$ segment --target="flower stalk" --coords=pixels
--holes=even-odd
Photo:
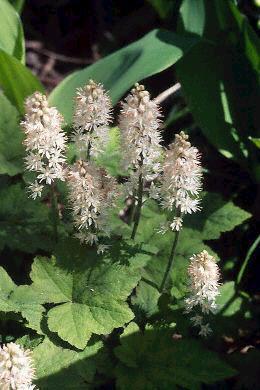
[[[143,201],[143,180],[142,173],[140,173],[138,182],[138,186],[137,205],[134,214],[134,219],[133,217],[134,222],[133,231],[132,229],[131,239],[135,239],[136,234],[140,220],[141,216],[141,212]]]
[[[173,266],[176,249],[177,246],[180,233],[180,231],[176,231],[171,251],[169,257],[167,267],[164,274],[162,282],[159,289],[159,292],[162,293],[164,289],[166,283]]]
[[[50,194],[51,206],[52,218],[53,228],[54,240],[57,244],[58,238],[58,234],[59,216],[58,203],[56,190],[55,185],[55,183],[52,183],[50,187]]]

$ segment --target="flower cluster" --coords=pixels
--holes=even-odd
[[[33,363],[30,350],[25,350],[20,346],[12,342],[7,344],[0,347],[0,386],[1,390],[32,390],[36,388],[32,383],[32,381],[35,377],[35,370],[33,366]]]
[[[188,140],[188,135],[181,131],[180,134],[175,134],[175,141],[170,145],[169,149],[166,153],[166,157],[163,167],[163,173],[161,181],[161,188],[160,190],[163,201],[162,202],[163,207],[169,210],[176,209],[177,215],[173,220],[171,224],[171,229],[177,231],[181,229],[182,225],[182,220],[181,215],[198,211],[200,209],[198,195],[202,188],[201,184],[202,172],[200,161],[200,155],[197,148],[193,147]]]
[[[137,187],[140,174],[142,174],[142,178],[147,181],[153,181],[157,176],[161,169],[160,160],[162,155],[161,136],[159,131],[160,123],[160,111],[155,101],[151,100],[149,92],[145,90],[144,86],[137,83],[130,93],[122,103],[122,107],[119,119],[119,127],[122,133],[122,150],[124,169],[133,169],[130,173],[130,179],[127,186],[129,193],[133,193]]]
[[[75,225],[79,231],[77,237],[83,242],[91,244],[98,242],[97,234],[99,231],[108,236],[110,232],[110,227],[107,219],[108,211],[113,205],[117,192],[115,179],[106,174],[105,170],[95,166],[93,163],[80,160],[78,160],[71,169],[68,174],[69,198],[72,208]]]
[[[216,298],[219,294],[219,281],[220,275],[219,268],[215,261],[214,257],[208,254],[207,250],[203,250],[202,252],[191,257],[191,261],[188,269],[190,294],[185,300],[186,311],[189,312],[198,307],[203,315],[204,314],[215,313],[217,307],[216,302]],[[191,318],[192,321],[195,326],[200,326],[200,335],[205,336],[211,331],[208,323],[203,326],[203,316],[198,314]]]
[[[26,99],[25,106],[25,119],[21,124],[25,134],[24,144],[28,153],[25,159],[26,163],[26,168],[30,171],[37,172],[37,177],[35,182],[30,185],[31,195],[32,198],[40,197],[45,184],[50,184],[57,179],[64,180],[64,166],[65,158],[64,154],[66,146],[66,136],[62,130],[61,127],[63,121],[62,117],[55,107],[49,107],[46,96],[36,91],[34,94]]]
[[[74,129],[73,137],[76,147],[82,158],[88,157],[91,155],[96,156],[103,151],[108,139],[108,126],[111,121],[111,113],[112,105],[109,97],[101,84],[97,84],[91,79],[89,83],[82,88],[78,88],[75,101],[75,109],[73,121]]]

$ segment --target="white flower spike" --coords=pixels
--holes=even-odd
[[[176,210],[179,216],[175,217],[171,225],[172,230],[180,231],[182,225],[182,220],[180,216],[183,214],[190,214],[199,210],[200,210],[198,195],[202,188],[201,180],[202,178],[202,170],[200,160],[200,155],[197,148],[193,147],[188,140],[188,136],[183,132],[175,135],[175,141],[170,146],[169,150],[167,151],[165,161],[163,167],[162,183],[161,187],[162,205],[165,209],[172,210]]]
[[[17,344],[12,342],[7,344],[0,347],[0,390],[31,390],[36,388],[32,383],[33,379],[35,379],[35,370],[33,365],[33,361],[31,356],[32,352],[30,350],[26,350]]]
[[[64,180],[64,175],[65,153],[67,137],[61,128],[63,121],[62,117],[55,107],[49,107],[47,97],[39,92],[35,92],[34,94],[26,99],[25,106],[25,119],[21,122],[21,126],[25,134],[24,144],[28,153],[25,159],[26,169],[33,172],[36,172],[37,176],[35,182],[30,185],[31,197],[34,199],[41,196],[44,184],[51,185],[56,179]]]
[[[111,114],[112,108],[112,104],[108,95],[105,91],[102,84],[99,84],[90,79],[89,83],[82,88],[77,88],[75,103],[75,110],[73,120],[74,131],[73,134],[73,140],[79,153],[82,158],[88,157],[91,155],[96,156],[104,150],[108,140],[109,128],[109,124],[112,120]]]
[[[220,282],[219,284],[220,275],[219,268],[213,256],[212,256],[205,250],[200,253],[191,257],[191,261],[188,268],[189,284],[189,295],[185,300],[186,312],[190,312],[194,309],[199,309],[202,314],[215,313],[217,307],[216,302],[216,297],[220,294],[219,290]],[[211,332],[209,324],[203,325],[202,320],[203,316],[198,314],[191,318],[191,320],[195,326],[200,326],[200,335],[205,336]]]
[[[69,198],[72,208],[75,226],[79,231],[77,235],[81,242],[85,242],[91,245],[99,243],[98,242],[97,232],[100,231],[105,235],[109,236],[110,230],[107,218],[109,211],[113,205],[117,192],[115,179],[106,174],[105,170],[97,167],[91,163],[78,160],[74,165],[68,174]]]
[[[144,181],[152,182],[158,175],[161,170],[160,160],[162,155],[161,136],[159,129],[160,125],[160,109],[154,100],[151,100],[149,92],[145,90],[144,86],[137,83],[122,103],[122,107],[119,119],[119,127],[121,130],[122,138],[123,164],[125,170],[131,169],[129,182],[127,187],[128,193],[133,194],[137,188],[140,173]],[[154,197],[155,193],[153,189],[150,194]]]

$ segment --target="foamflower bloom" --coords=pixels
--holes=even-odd
[[[33,199],[40,197],[45,184],[50,185],[57,179],[64,180],[65,151],[67,138],[61,127],[63,120],[61,115],[55,107],[49,107],[47,97],[39,92],[36,92],[25,100],[25,119],[21,122],[21,126],[25,134],[25,138],[24,143],[27,153],[25,160],[26,169],[36,173],[36,180],[30,184],[29,188]]]
[[[7,344],[0,347],[0,390],[31,390],[35,389],[35,385],[32,384],[32,382],[35,377],[35,370],[33,365],[33,361],[31,356],[32,352],[24,349],[16,343],[11,342]]]
[[[78,88],[76,93],[75,104],[75,110],[73,120],[74,131],[72,138],[81,157],[89,159],[90,155],[96,156],[104,150],[108,140],[109,128],[108,126],[112,119],[111,113],[112,109],[112,104],[110,99],[102,84],[91,81],[82,88]]]
[[[196,314],[191,320],[195,326],[200,326],[200,335],[205,336],[211,332],[209,324],[203,324],[203,316],[212,313],[214,314],[217,308],[216,299],[219,294],[219,285],[220,273],[219,268],[213,256],[211,256],[205,249],[201,253],[192,256],[188,269],[189,283],[189,295],[185,300],[185,304],[186,312],[190,312],[194,309],[199,310],[201,314]]]
[[[134,87],[121,104],[122,106],[119,118],[119,127],[121,131],[121,144],[123,160],[123,166],[125,170],[129,170],[130,178],[126,186],[128,193],[133,194],[137,188],[140,175],[142,175],[142,179],[151,183],[156,178],[161,170],[161,166],[160,162],[162,154],[162,148],[160,144],[161,140],[161,135],[159,130],[160,126],[160,109],[154,100],[151,100],[150,95],[143,85],[136,83]],[[153,193],[154,189],[152,185]]]
[[[109,237],[110,231],[110,226],[108,222],[108,217],[109,211],[113,205],[117,194],[117,187],[115,179],[109,176],[104,169],[96,167],[93,163],[80,160],[78,160],[71,168],[67,176],[67,180],[69,191],[69,199],[71,206],[74,219],[74,223],[78,231],[77,236],[81,242],[85,242],[91,245],[98,243],[97,233],[100,232]],[[99,254],[106,249],[103,245],[99,250]]]
[[[175,210],[177,211],[177,215],[173,220],[171,226],[172,230],[180,230],[182,226],[182,220],[181,216],[184,214],[190,214],[199,210],[200,210],[199,201],[199,193],[202,188],[201,179],[202,181],[202,170],[200,160],[200,155],[197,148],[193,147],[188,140],[189,137],[183,132],[175,135],[175,141],[170,146],[166,153],[165,161],[163,167],[163,173],[161,179],[161,188],[162,206],[170,211]]]

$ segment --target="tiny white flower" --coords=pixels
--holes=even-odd
[[[39,184],[37,180],[35,180],[33,184],[32,182],[29,186],[30,195],[29,196],[35,200],[37,197],[41,197],[42,192],[44,187],[43,185]]]
[[[171,224],[170,225],[171,229],[174,231],[180,231],[180,230],[182,226],[183,221],[181,217],[174,217],[174,218]]]
[[[97,248],[97,254],[102,254],[108,250],[109,246],[110,245],[100,244],[99,244]]]
[[[169,223],[161,223],[159,229],[157,231],[158,234],[162,234],[162,235],[166,234],[169,230]]]
[[[200,315],[196,314],[196,315],[190,318],[190,319],[194,326],[198,326],[202,325],[203,321],[203,317]]]
[[[159,199],[160,195],[158,187],[155,186],[154,182],[152,182],[149,189],[149,197],[152,199]]]
[[[200,325],[200,328],[199,335],[203,337],[207,337],[208,335],[212,333],[212,329],[211,329],[209,324],[208,323],[204,325]]]

